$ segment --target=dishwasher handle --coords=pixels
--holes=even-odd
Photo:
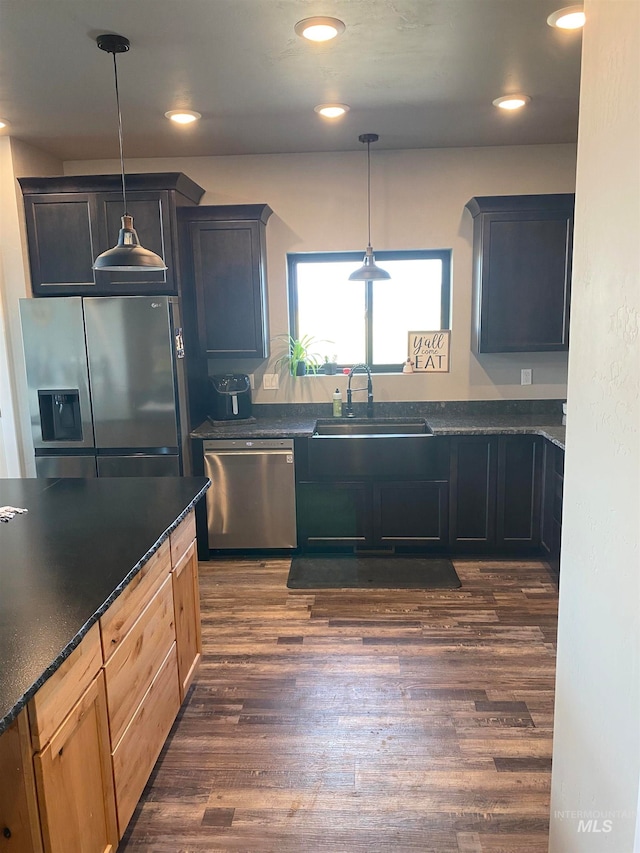
[[[204,455],[209,458],[218,456],[231,457],[239,457],[244,458],[258,456],[273,456],[286,455],[287,459],[287,463],[293,464],[293,449],[261,449],[243,448],[241,449],[227,449],[205,450]]]

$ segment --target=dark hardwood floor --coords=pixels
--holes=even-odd
[[[119,850],[171,853],[182,851],[247,851],[251,853],[378,853],[410,851],[441,853],[543,853],[547,847],[555,655],[557,587],[544,562],[454,560],[463,588],[451,591],[287,591],[288,559],[200,563],[204,654],[201,668]]]

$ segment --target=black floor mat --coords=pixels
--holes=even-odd
[[[416,556],[368,556],[339,554],[341,555],[301,555],[293,558],[286,586],[291,589],[339,589],[343,588],[374,589],[455,589],[462,585],[450,560],[446,558],[436,558]]]

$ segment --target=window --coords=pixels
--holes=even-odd
[[[397,372],[407,357],[407,335],[409,331],[446,329],[450,328],[450,250],[445,250],[376,251],[376,262],[391,274],[391,279],[382,281],[348,281],[348,276],[362,264],[362,252],[288,254],[289,296],[291,335],[296,338],[309,335],[319,342],[313,349],[322,361],[326,357],[344,367],[365,362],[378,372]]]

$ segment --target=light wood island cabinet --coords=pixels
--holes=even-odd
[[[182,702],[192,681],[201,657],[202,646],[201,639],[201,626],[199,601],[198,565],[196,538],[195,516],[192,512],[173,533],[170,540],[171,552],[173,599],[176,624],[177,656],[180,691],[180,702]]]
[[[115,853],[196,671],[201,651],[198,579],[193,509],[169,536],[84,637],[78,646],[38,691],[0,741],[0,853],[95,853]]]

